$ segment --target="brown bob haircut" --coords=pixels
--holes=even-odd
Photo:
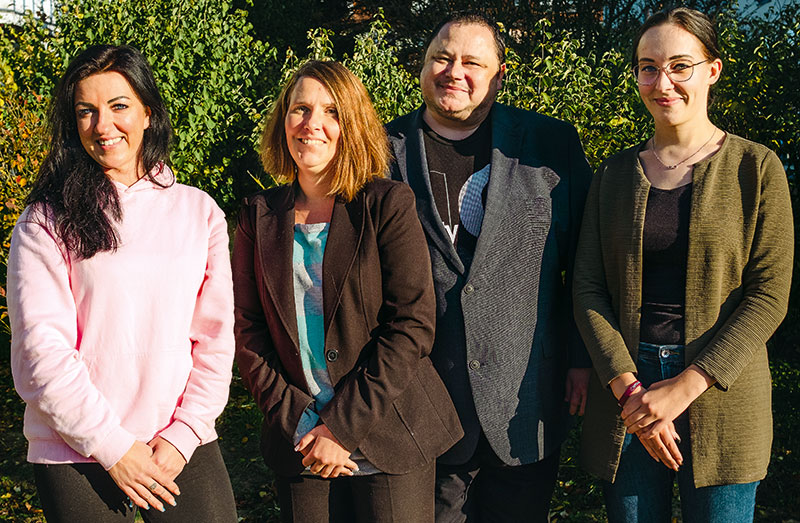
[[[339,62],[314,60],[306,63],[295,72],[275,101],[261,139],[260,156],[264,168],[278,183],[293,183],[296,177],[296,166],[288,148],[284,123],[289,108],[290,98],[296,84],[303,78],[313,78],[323,84],[333,100],[337,111],[341,130],[336,153],[324,175],[330,178],[330,195],[340,196],[346,201],[350,201],[366,183],[376,178],[385,177],[388,170],[390,155],[387,136],[362,82]]]

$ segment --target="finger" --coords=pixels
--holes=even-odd
[[[159,511],[164,512],[165,510],[164,506],[148,487],[152,485],[151,484],[147,486],[138,483],[133,487],[136,491],[140,498],[142,498],[149,507],[141,507],[148,511],[150,508],[154,508]]]
[[[651,447],[649,440],[644,440],[640,437],[639,440],[642,445],[651,457],[656,461],[660,461],[657,454],[655,452]]]
[[[570,379],[567,379],[566,384],[564,401],[567,402],[571,399],[573,394],[573,390],[572,383]]]
[[[671,422],[670,424],[670,430],[672,434],[673,439],[678,443],[681,443],[681,439],[677,431],[672,424]]]
[[[315,436],[309,433],[303,436],[296,446],[294,450],[297,452],[302,452],[315,440]]]
[[[313,466],[316,461],[316,459],[312,456],[310,454],[306,454],[302,460],[301,462],[305,467],[309,467]]]
[[[651,415],[641,415],[637,414],[632,416],[625,422],[628,427],[628,432],[632,433],[641,431],[641,430],[646,428],[653,423],[657,419]]]
[[[353,471],[352,471],[348,468],[345,466],[337,466],[336,470],[334,472],[335,475],[330,476],[332,477],[345,476],[354,476]]]
[[[588,395],[586,390],[582,390],[580,396],[581,397],[580,406],[578,414],[579,416],[583,416],[585,412],[585,408],[587,400]]]
[[[172,506],[176,506],[177,504],[173,496],[168,489],[164,486],[160,484],[153,480],[153,483],[148,486],[148,490],[150,490],[152,494],[159,497]]]
[[[347,459],[345,463],[344,462],[344,467],[345,467],[354,472],[358,471],[359,469],[358,465],[353,461],[351,459]]]
[[[683,459],[679,449],[675,440],[670,436],[666,437],[665,443],[668,451],[673,460],[677,463],[678,467],[683,465]]]
[[[573,390],[571,395],[570,402],[570,409],[569,411],[570,415],[575,415],[578,411],[580,407],[580,396],[577,390]]]
[[[174,501],[170,493],[176,495],[180,495],[180,490],[178,486],[171,477],[163,472],[159,469],[156,469],[154,476],[154,480],[160,485],[164,488],[164,492],[169,498],[162,496],[167,502]]]
[[[144,510],[149,510],[150,506],[138,493],[136,490],[130,487],[126,487],[121,489],[127,496],[129,501],[140,508]]]
[[[656,443],[659,455],[660,455],[662,463],[663,463],[669,468],[673,470],[677,471],[679,467],[677,463],[668,449],[665,441],[662,437],[661,432],[653,439]]]
[[[325,464],[319,472],[320,477],[327,478],[325,479],[329,478],[336,468],[338,466],[331,464]]]
[[[322,470],[324,468],[324,464],[320,462],[315,460],[310,466],[309,469],[313,474],[319,474]]]

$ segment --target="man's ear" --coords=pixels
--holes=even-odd
[[[505,76],[506,70],[506,63],[501,63],[500,66],[498,74],[497,83],[498,81],[498,90],[502,88],[502,84]]]

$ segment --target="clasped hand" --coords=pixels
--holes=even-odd
[[[305,455],[301,463],[313,473],[325,478],[335,478],[341,476],[352,476],[354,471],[358,470],[357,464],[350,459],[350,451],[344,448],[325,425],[321,423],[302,437],[295,450]]]
[[[626,401],[621,416],[627,428],[627,433],[635,433],[646,450],[654,459],[661,462],[669,468],[677,471],[683,463],[683,459],[677,445],[680,439],[673,422],[680,414],[686,410],[691,402],[685,395],[678,394],[673,379],[668,379],[653,384],[648,390],[641,386]]]
[[[137,441],[132,446],[120,460],[108,470],[111,477],[127,497],[135,504],[143,509],[148,510],[151,506],[162,512],[165,510],[161,500],[175,507],[176,503],[174,496],[180,495],[180,490],[174,480],[182,470],[186,462],[181,454],[172,444],[160,437],[156,437],[147,444]]]

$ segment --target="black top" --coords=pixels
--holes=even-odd
[[[432,191],[436,205],[444,226],[453,242],[460,257],[466,268],[470,266],[483,218],[488,184],[491,153],[491,131],[490,118],[487,118],[472,135],[462,140],[450,140],[437,134],[423,121],[423,134]]]
[[[640,329],[640,341],[661,345],[670,344],[684,344],[684,322],[686,271],[692,189],[692,183],[666,191],[651,186],[647,203],[643,235],[642,306]]]

